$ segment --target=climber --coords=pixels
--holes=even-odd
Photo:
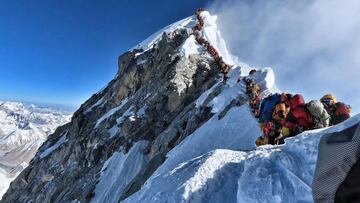
[[[202,11],[204,11],[204,9],[200,8],[198,10],[197,8],[196,14],[197,20],[196,27],[195,25],[194,30],[196,30],[200,31],[202,28],[204,24],[204,21],[200,14],[201,14]]]
[[[272,119],[273,112],[276,105],[281,102],[281,95],[277,93],[270,95],[262,100],[260,103],[260,108],[258,113],[259,121],[259,126],[263,133],[262,138],[258,138],[257,140],[258,142],[262,141],[266,144],[275,144],[275,139],[280,136],[281,125],[280,125]]]
[[[253,113],[256,119],[257,118],[259,117],[259,111],[261,99],[260,96],[258,96],[254,99],[252,101],[251,99],[249,103]]]
[[[278,124],[283,125],[284,125],[286,118],[290,110],[290,108],[283,102],[281,102],[276,105],[272,115],[272,117]]]
[[[321,102],[316,100],[313,100],[306,104],[306,107],[308,111],[309,111],[312,117],[313,124],[312,129],[315,129],[327,127],[329,126],[330,119],[330,115],[327,112],[324,106]]]
[[[246,84],[246,94],[249,95],[251,94],[251,87],[253,86],[254,82],[254,80],[250,78],[246,78],[245,82]]]
[[[199,45],[201,45],[206,41],[201,37],[197,37],[196,40]]]
[[[220,68],[222,72],[222,73],[227,74],[228,74],[229,71],[232,66],[233,65],[230,65],[224,62],[222,57],[220,56],[219,56],[215,58],[215,61]]]
[[[268,144],[268,142],[266,138],[262,136],[260,136],[256,139],[255,143],[258,148],[259,146]]]
[[[253,69],[249,71],[249,75],[252,75],[258,71],[255,69]]]
[[[281,102],[281,95],[277,93],[270,95],[262,100],[260,104],[259,115],[259,122],[262,123],[269,121],[272,119],[272,115],[275,105]]]
[[[246,89],[246,92],[250,99],[249,104],[255,117],[257,118],[259,115],[259,111],[261,99],[259,95],[260,93],[260,89],[259,85],[255,83],[253,79],[248,78]]]
[[[268,144],[274,145],[278,143],[276,143],[276,137],[277,139],[280,135],[281,131],[281,125],[273,121],[268,121],[268,122],[260,124],[260,127],[262,131],[262,136],[258,137],[256,140],[255,144],[258,146]]]
[[[202,8],[198,8],[196,11],[196,15],[200,15],[201,11],[202,12],[206,10]]]
[[[196,30],[199,31],[201,30],[203,26],[201,24],[197,23],[193,29],[194,32]]]
[[[199,31],[194,29],[193,30],[193,34],[195,38],[196,39],[201,37]]]
[[[300,105],[294,109],[289,108],[291,109],[287,116],[283,125],[284,128],[282,134],[285,137],[289,137],[294,136],[306,130],[310,130],[313,125],[312,117],[308,110],[306,109],[305,105]]]
[[[216,49],[209,43],[206,48],[207,48],[207,50],[209,53],[214,59],[219,58],[219,55]]]
[[[335,125],[344,121],[349,118],[350,118],[351,108],[352,107],[342,102],[337,102],[337,100],[335,96],[331,94],[326,94],[320,99],[321,103],[323,103],[324,106],[331,118],[330,119],[330,125]]]
[[[246,83],[246,79],[250,77],[258,71],[255,69],[253,69],[249,71],[249,76],[244,77],[240,74],[243,72],[240,71],[239,77],[238,75],[237,83],[238,83],[242,80],[244,80]],[[240,67],[240,69],[241,71],[242,69],[242,67]]]
[[[232,66],[226,63],[224,61],[221,65],[221,69],[224,74],[228,74],[230,70],[231,67]]]
[[[303,96],[299,94],[294,95],[286,93],[282,93],[281,96],[281,101],[285,103],[290,109],[294,109],[297,108],[297,107],[305,104]]]
[[[201,28],[202,27],[204,26],[204,22],[201,16],[198,16],[198,22],[196,23],[200,24]]]
[[[287,116],[289,112],[289,109],[284,102],[279,102],[281,103],[276,104],[272,114],[272,121],[270,121],[272,124],[273,128],[271,129],[270,130],[268,134],[268,143],[274,145],[283,144],[284,142],[285,137],[283,137],[282,130],[284,124]],[[263,128],[264,125],[263,124],[259,126],[262,128]]]
[[[260,87],[259,85],[255,83],[253,79],[249,79],[248,83],[246,87],[246,91],[249,96],[251,100],[255,100],[259,95],[260,91]]]
[[[201,37],[199,31],[195,30],[194,30],[193,34],[194,34],[195,39],[199,45],[204,45],[202,44],[206,42],[205,41],[204,38]]]

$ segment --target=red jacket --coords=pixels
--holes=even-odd
[[[339,102],[335,104],[330,112],[331,117],[330,122],[331,125],[335,125],[344,121],[350,118],[351,108],[350,106],[345,104],[346,103]]]
[[[312,124],[312,119],[311,115],[306,108],[302,105],[294,109],[291,109],[285,121],[284,127],[285,126],[291,129],[292,128],[293,128],[297,125],[304,127],[307,129],[311,128]]]
[[[292,109],[298,108],[297,107],[302,105],[305,104],[304,100],[302,95],[298,94],[297,94],[293,96],[287,101],[288,106]]]
[[[216,49],[211,45],[209,45],[207,49],[211,56],[215,58],[219,56],[219,55]]]
[[[196,26],[192,29],[200,31],[201,30],[203,26],[200,24],[196,24]]]

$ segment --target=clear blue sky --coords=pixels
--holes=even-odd
[[[204,0],[183,0],[179,1],[159,0],[108,0],[104,1],[96,0],[50,0],[30,0],[2,0],[0,6],[0,99],[7,100],[15,100],[47,104],[58,104],[75,107],[79,105],[109,82],[115,75],[117,71],[117,60],[118,56],[164,26],[193,14],[196,8],[206,6],[208,1]]]

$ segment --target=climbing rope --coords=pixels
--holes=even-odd
[[[218,51],[212,46],[210,42],[206,40],[200,35],[200,31],[201,31],[204,25],[204,20],[201,14],[205,10],[201,8],[198,8],[196,12],[197,22],[195,26],[193,28],[193,34],[198,44],[203,46],[205,49],[210,55],[218,66],[220,70],[223,74],[223,79],[225,83],[229,77],[228,78],[228,73],[231,67],[232,66],[224,62]]]

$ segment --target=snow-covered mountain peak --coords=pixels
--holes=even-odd
[[[20,102],[0,101],[0,177],[1,181],[0,190],[0,196],[2,196],[5,192],[9,185],[11,180],[13,180],[28,164],[35,154],[37,150],[50,134],[54,132],[57,127],[70,121],[71,113],[63,111],[50,109],[51,108],[42,108],[32,104],[28,104]]]
[[[147,51],[155,46],[161,39],[163,34],[166,33],[170,33],[177,29],[190,29],[195,25],[196,21],[195,15],[190,17],[186,18],[171,24],[161,29],[147,38],[143,41],[131,49],[129,50],[139,49],[137,50],[142,50],[143,52]]]
[[[51,108],[41,108],[31,104],[27,104],[19,102],[0,102],[0,129],[2,133],[1,136],[6,135],[1,141],[2,143],[6,142],[8,145],[12,144],[16,146],[23,144],[23,141],[42,139],[43,142],[48,135],[54,131],[59,125],[70,121],[71,113],[63,111],[50,109]]]
[[[169,162],[164,163],[175,168],[185,161],[220,148],[249,150],[254,148],[254,139],[261,133],[247,105],[244,83],[236,83],[240,73],[243,76],[250,67],[243,63],[235,63],[216,25],[216,17],[202,11],[204,25],[199,34],[216,49],[226,63],[233,65],[226,85],[222,83],[219,68],[207,50],[195,41],[192,28],[196,25],[196,17],[192,16],[166,27],[153,35],[133,49],[119,57],[119,70],[117,76],[103,89],[86,101],[74,115],[71,123],[56,130],[41,147],[27,169],[21,173],[4,197],[5,202],[14,200],[40,202],[49,200],[68,201],[77,200],[84,201],[109,199],[114,200],[125,199],[138,191],[145,182],[163,169],[162,163],[168,156]],[[274,84],[274,72],[270,69],[262,69],[253,78],[266,89],[270,89]],[[72,182],[70,188],[63,188],[68,182]],[[64,191],[64,195],[59,196],[55,191]],[[125,163],[126,167],[116,168]],[[239,137],[238,130],[244,133]],[[108,188],[103,190],[104,182]],[[245,136],[246,132],[252,135]]]
[[[200,13],[200,14],[204,21],[204,25],[203,30],[200,31],[202,36],[213,45],[227,63],[234,65],[240,65],[235,62],[234,58],[227,49],[226,44],[219,31],[216,23],[217,17],[216,15],[211,15],[208,11],[204,11]],[[195,15],[181,20],[163,28],[149,37],[145,40],[140,43],[130,50],[138,49],[144,52],[155,46],[161,39],[164,33],[170,33],[180,29],[186,29],[190,33],[192,32],[192,28],[196,25],[196,17]],[[192,54],[202,54],[205,52],[203,48],[197,44],[193,35],[191,35],[184,43],[180,48],[181,51],[188,56]]]
[[[239,61],[230,54],[216,24],[216,17],[205,11],[201,13],[205,25],[199,31],[201,37],[210,43],[226,63],[233,65],[228,74],[229,78],[225,83],[221,80],[222,74],[213,54],[195,39],[193,29],[196,24],[196,15],[169,25],[119,57],[119,70],[117,75],[106,87],[95,94],[75,112],[71,122],[58,128],[39,149],[35,157],[26,168],[13,183],[3,198],[4,202],[191,202],[282,202],[311,202],[311,184],[317,152],[317,143],[323,134],[332,130],[343,130],[350,122],[359,122],[359,115],[340,125],[316,131],[309,131],[289,140],[282,146],[255,147],[255,138],[261,135],[257,119],[253,115],[249,106],[245,82],[241,79],[245,76],[253,78],[260,86],[264,95],[276,92],[275,74],[271,68],[258,68],[255,74],[248,76],[250,66]]]

